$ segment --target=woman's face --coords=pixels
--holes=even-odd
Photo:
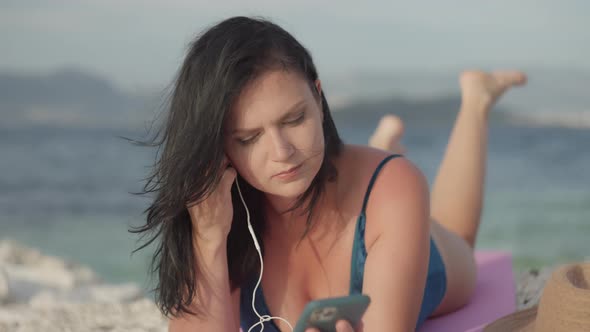
[[[308,83],[295,71],[275,70],[266,72],[245,87],[231,109],[229,118],[225,128],[225,151],[230,161],[239,174],[254,187],[268,194],[286,198],[294,198],[306,191],[320,168],[324,155],[323,118],[319,99],[314,96]],[[315,88],[320,89],[319,80]]]

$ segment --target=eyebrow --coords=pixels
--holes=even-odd
[[[297,112],[301,110],[306,104],[306,100],[301,100],[290,107],[289,106],[287,113],[280,118],[277,122],[278,123],[282,122],[286,119],[293,115]],[[237,128],[232,131],[232,134],[241,133],[249,133],[254,132],[259,130],[259,128]]]

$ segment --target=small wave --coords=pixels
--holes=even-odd
[[[590,128],[590,111],[565,111],[563,112],[534,112],[511,113],[507,115],[508,118],[511,123],[538,126],[553,126],[571,128]]]

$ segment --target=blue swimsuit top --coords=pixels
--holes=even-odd
[[[350,286],[349,291],[350,294],[357,294],[362,292],[362,288],[364,276],[364,268],[367,256],[364,237],[365,233],[366,218],[365,212],[371,190],[380,171],[386,162],[396,157],[401,157],[401,155],[396,154],[389,156],[381,161],[372,176],[365,195],[361,212],[357,220],[352,251],[351,264]],[[416,326],[417,329],[434,311],[443,299],[446,289],[446,275],[444,265],[439,252],[434,242],[431,237],[430,244],[430,255],[427,280],[420,311]],[[247,332],[250,327],[259,322],[259,320],[252,308],[252,293],[256,285],[259,275],[255,275],[242,285],[240,297],[240,325],[243,331]],[[260,315],[267,315],[272,316],[265,301],[261,284],[257,289],[255,301],[254,305]],[[276,332],[280,332],[279,328],[273,320],[265,323],[264,331]]]

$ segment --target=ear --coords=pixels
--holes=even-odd
[[[316,79],[314,83],[315,83],[316,89],[319,95],[321,95],[321,83],[320,79]]]
[[[321,97],[322,93],[321,86],[321,81],[318,79],[316,79],[314,83],[315,83],[316,90],[318,94],[320,97],[320,113],[322,121],[323,123],[324,119],[324,111],[322,108],[322,104]]]

